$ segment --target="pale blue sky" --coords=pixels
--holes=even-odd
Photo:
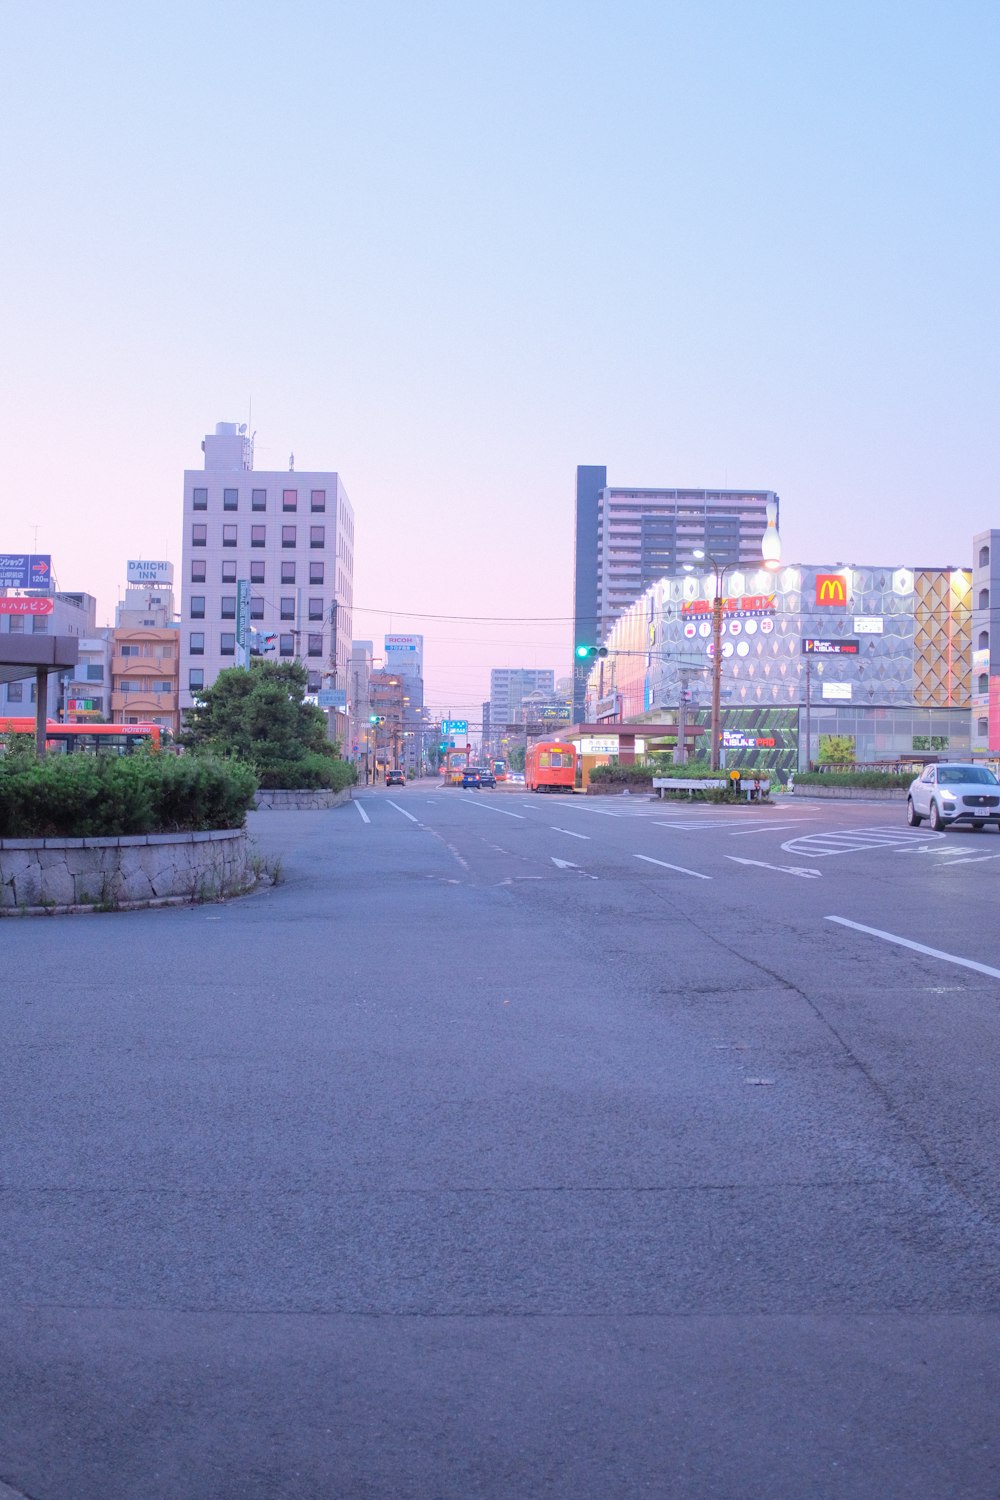
[[[240,5],[15,4],[5,10],[2,275],[4,504],[0,548],[51,550],[61,587],[91,589],[109,619],[129,555],[180,557],[181,470],[200,464],[199,440],[219,420],[246,420],[251,395],[259,467],[338,468],[357,515],[355,635],[379,638],[386,628],[424,630],[429,702],[458,712],[483,701],[490,664],[569,666],[569,626],[438,626],[410,614],[571,616],[575,465],[606,462],[611,483],[768,486],[779,490],[787,559],[963,564],[973,530],[997,524],[997,86],[1000,10],[996,3],[584,3]]]

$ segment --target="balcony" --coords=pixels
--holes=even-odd
[[[114,691],[111,695],[111,713],[127,712],[141,715],[153,712],[176,712],[178,705],[178,693],[126,692]]]
[[[126,676],[139,672],[146,676],[170,677],[175,675],[178,664],[177,656],[165,659],[151,654],[122,656],[117,654],[112,657],[111,669],[113,677]]]

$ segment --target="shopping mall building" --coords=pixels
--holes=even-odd
[[[1000,572],[1000,530],[975,536],[972,568],[788,564],[775,573],[730,569],[724,579],[721,685],[721,724],[725,762],[730,767],[764,767],[784,775],[812,760],[835,758],[863,762],[895,761],[920,752],[960,757],[1000,752],[1000,654],[992,672],[993,596],[1000,602],[1000,577],[993,579],[995,553]],[[604,643],[609,654],[595,665],[587,684],[587,720],[608,722],[678,719],[706,725],[710,722],[715,574],[684,573],[658,581],[618,619]]]

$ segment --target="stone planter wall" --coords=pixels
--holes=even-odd
[[[871,789],[847,787],[823,787],[812,784],[792,786],[792,794],[803,798],[811,798],[835,800],[851,800],[905,802],[908,794],[906,789]]]
[[[244,829],[191,833],[76,839],[0,839],[0,916],[99,908],[108,909],[167,904],[236,895],[255,885],[257,874]]]
[[[351,787],[338,792],[322,789],[291,790],[283,789],[260,789],[256,795],[256,810],[318,810],[337,807],[351,800]]]

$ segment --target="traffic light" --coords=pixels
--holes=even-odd
[[[277,643],[277,635],[274,633],[265,633],[262,639],[262,652],[265,653],[275,651]]]
[[[386,715],[379,715],[373,714],[369,716],[369,722],[374,725],[384,725],[386,721]]]
[[[589,646],[585,644],[581,644],[576,647],[576,657],[581,660],[607,657],[609,650],[605,647]]]

